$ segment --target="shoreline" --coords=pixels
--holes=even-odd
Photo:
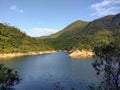
[[[4,54],[0,54],[0,59],[12,58],[16,57],[25,56],[33,55],[31,56],[36,55],[49,54],[57,52],[55,51],[41,51],[39,52],[33,52],[21,53],[12,53]]]
[[[0,54],[0,59],[14,58],[16,57],[25,56],[31,56],[38,55],[47,54],[51,54],[57,52],[62,52],[60,51],[40,51],[38,52],[34,52],[20,53],[12,53],[4,54]],[[84,50],[78,51],[80,50],[75,50],[77,51],[74,51],[69,54],[69,57],[72,58],[92,58],[94,55],[94,53],[89,51]],[[70,51],[67,51],[67,52],[71,52]],[[66,51],[65,51],[65,52],[66,52]]]

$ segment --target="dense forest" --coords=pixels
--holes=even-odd
[[[46,44],[42,41],[31,37],[26,35],[26,34],[22,32],[18,29],[15,27],[10,26],[6,24],[0,23],[0,53],[8,53],[23,52],[36,51],[40,51],[51,50],[53,49],[50,45]]]
[[[46,41],[44,42],[50,43],[53,47],[54,48],[57,50],[69,50],[67,51],[71,50],[80,49],[80,50],[82,49],[93,50],[96,46],[100,46],[105,44],[109,44],[111,42],[116,42],[116,44],[119,44],[120,40],[120,14],[116,14],[118,15],[109,15],[95,20],[90,22],[81,21],[79,20],[71,24],[61,31],[49,36],[45,37],[40,37],[40,39]]]

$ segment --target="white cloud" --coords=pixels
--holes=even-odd
[[[32,28],[31,30],[23,30],[27,33],[26,34],[33,37],[46,36],[57,32],[59,30],[47,29],[49,28],[44,28],[34,27],[36,28]]]
[[[16,8],[18,7],[16,5],[12,5],[11,7],[10,5],[10,10],[11,10],[21,13],[25,12],[23,10],[23,9]]]
[[[91,8],[95,10],[95,13],[91,14],[93,15],[102,16],[111,14],[115,14],[120,13],[120,0],[103,0],[102,2],[96,3],[91,5]]]

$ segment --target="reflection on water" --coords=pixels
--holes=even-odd
[[[18,90],[53,90],[53,86],[55,82],[59,81],[65,88],[65,90],[70,90],[71,87],[73,87],[77,90],[88,90],[88,85],[92,83],[96,83],[97,81],[95,74],[95,72],[93,68],[92,67],[91,62],[92,64],[92,59],[72,59],[68,57],[68,54],[70,53],[64,52],[56,52],[58,53],[44,55],[30,56],[18,57],[13,59],[5,60],[0,60],[0,63],[5,64],[5,66],[12,68],[18,71],[20,75],[22,78],[22,82],[18,85],[15,88]]]

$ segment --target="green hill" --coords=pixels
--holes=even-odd
[[[83,30],[83,32],[87,33],[88,34],[96,33],[97,31],[104,30],[112,31],[118,29],[120,29],[120,14],[116,14],[118,15],[109,15],[99,19],[97,19],[89,23]]]
[[[61,31],[57,33],[59,33],[59,36],[57,37],[70,37],[77,34],[78,33],[86,26],[87,26],[88,22],[83,21],[79,20],[75,22],[74,22]],[[63,33],[60,33],[61,32]]]
[[[7,53],[22,52],[37,51],[49,50],[52,49],[48,44],[46,44],[40,40],[38,40],[34,38],[32,38],[28,36],[24,33],[22,32],[18,29],[14,27],[9,26],[2,23],[0,23],[0,53]]]
[[[74,22],[65,28],[61,31],[52,35],[49,36],[43,39],[42,37],[42,39],[47,42],[48,42],[57,50],[69,50],[73,47],[71,46],[75,46],[73,45],[77,42],[75,42],[77,38],[76,35],[89,23],[87,22],[86,22],[78,20],[79,21]]]
[[[69,36],[74,33],[74,34],[80,32],[78,31],[82,29],[89,23],[84,21],[79,20],[77,21],[76,21],[71,24],[62,30],[54,34],[47,36],[43,36],[39,38],[42,39],[53,39],[61,36],[62,35],[66,35],[64,36],[68,35]]]
[[[95,20],[90,22],[78,21],[74,22],[61,31],[59,32],[44,38],[42,38],[44,41],[49,43],[57,50],[64,50],[81,49],[88,49],[92,50],[95,46],[99,46],[103,44],[107,44],[113,40],[113,32],[117,30],[120,30],[120,14],[116,14],[118,15],[109,15]]]

